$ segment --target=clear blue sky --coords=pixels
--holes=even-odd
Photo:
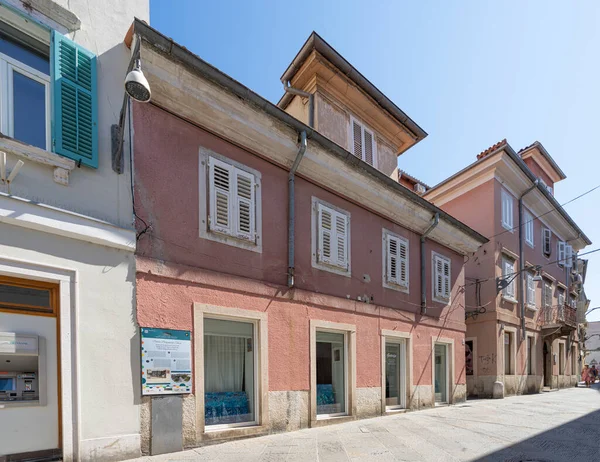
[[[505,137],[516,151],[536,140],[541,141],[569,178],[556,185],[555,195],[561,204],[600,183],[598,145],[600,98],[600,1],[501,1],[328,1],[306,0],[300,3],[275,1],[225,1],[216,2],[151,0],[151,25],[270,101],[277,102],[282,94],[279,78],[311,32],[316,31],[430,135],[399,158],[400,167],[432,186],[474,161],[477,153]],[[599,190],[568,205],[566,209],[594,243],[588,250],[600,247],[598,206],[600,194]],[[600,255],[591,255],[586,291],[594,306],[600,306]],[[599,309],[588,320],[600,320]]]

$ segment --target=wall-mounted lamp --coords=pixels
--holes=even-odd
[[[533,281],[537,282],[542,281],[541,270],[541,266],[539,265],[538,264],[535,268],[536,273],[533,278]]]
[[[500,330],[502,333],[505,329],[505,325],[506,324],[502,323],[500,325]]]
[[[19,159],[13,168],[8,175],[8,179],[6,175],[7,174],[6,159],[6,152],[0,152],[0,183],[7,184],[10,193],[10,184],[12,183],[22,167],[24,166],[24,162]]]
[[[125,90],[130,97],[139,102],[149,102],[151,97],[151,92],[149,84],[141,69],[141,63],[139,58],[135,61],[135,66],[127,75],[125,81]]]

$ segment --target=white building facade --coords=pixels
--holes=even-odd
[[[82,0],[7,0],[0,4],[0,457],[61,457],[65,460],[120,460],[140,455],[140,431],[139,334],[135,320],[135,258],[136,235],[133,223],[132,193],[128,136],[123,143],[122,155],[118,157],[119,121],[128,135],[128,115],[120,117],[124,101],[123,81],[131,64],[131,51],[122,43],[134,17],[149,21],[149,0],[87,2]]]

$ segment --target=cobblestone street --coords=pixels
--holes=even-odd
[[[575,388],[542,394],[510,397],[503,400],[477,400],[454,406],[388,416],[325,427],[207,446],[179,453],[143,458],[139,460],[158,462],[176,460],[221,461],[370,461],[547,461],[598,460],[597,447],[600,437],[600,387],[596,384],[593,389]]]

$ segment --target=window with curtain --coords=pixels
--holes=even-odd
[[[205,402],[205,426],[214,425],[252,423],[255,421],[255,362],[254,323],[206,318],[204,322],[204,380]]]

